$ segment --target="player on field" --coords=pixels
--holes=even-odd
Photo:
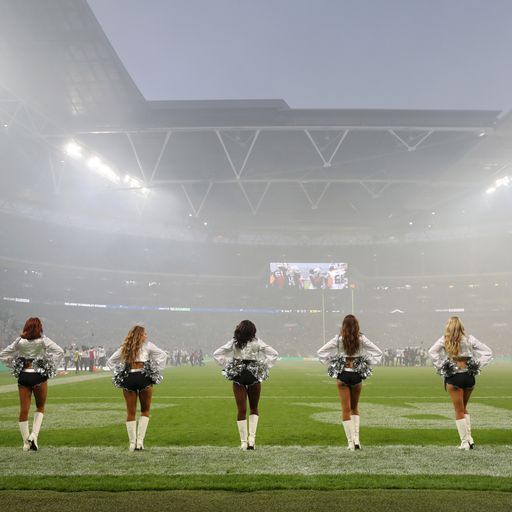
[[[474,442],[471,432],[470,416],[466,408],[475,385],[475,376],[480,372],[480,368],[492,361],[492,352],[490,348],[471,335],[466,335],[463,323],[458,317],[452,316],[448,321],[445,327],[445,334],[435,342],[429,350],[429,354],[439,374],[444,377],[445,388],[449,393],[455,412],[455,421],[461,442],[459,449],[465,450],[474,449]]]
[[[337,379],[337,384],[341,405],[343,426],[346,436],[349,450],[361,449],[361,444],[359,438],[359,432],[360,418],[358,406],[360,396],[362,389],[362,381],[372,374],[369,364],[378,364],[382,358],[383,352],[360,332],[358,320],[354,315],[347,315],[344,319],[339,334],[333,338],[318,350],[317,354],[320,361],[328,366],[328,372],[330,376]]]
[[[346,264],[338,264],[334,265],[330,265],[328,274],[327,279],[327,288],[332,289],[342,289],[346,288],[348,284],[348,280],[346,276],[346,271],[347,269]]]
[[[224,376],[233,382],[233,392],[237,407],[237,425],[240,436],[242,450],[254,450],[256,433],[259,417],[258,405],[261,391],[261,382],[267,378],[269,368],[273,366],[278,356],[277,351],[256,337],[256,326],[250,320],[244,320],[235,327],[233,338],[214,352],[213,357],[217,363],[224,367],[223,372]],[[247,398],[249,402],[250,412],[249,419],[249,429],[247,429]]]
[[[38,437],[44,414],[45,403],[47,396],[47,380],[55,375],[58,366],[64,354],[63,349],[43,334],[42,324],[39,318],[33,317],[27,320],[20,336],[11,344],[0,352],[0,360],[12,368],[12,373],[18,380],[18,387],[20,403],[19,426],[23,441],[23,451],[38,450]],[[32,431],[30,434],[28,418],[32,395],[33,393],[36,403],[36,411],[34,415]]]
[[[281,289],[288,285],[287,273],[288,265],[285,263],[278,263],[275,270],[271,272],[269,283],[271,287],[275,287]]]
[[[129,451],[135,451],[144,450],[144,440],[149,420],[149,416],[154,384],[158,384],[163,378],[161,374],[166,365],[167,356],[166,352],[147,340],[147,336],[144,327],[137,325],[130,329],[121,347],[114,352],[107,362],[107,366],[114,372],[113,382],[118,387],[122,388],[127,410],[126,426],[129,440]],[[140,400],[141,414],[137,427],[136,420],[137,398]]]

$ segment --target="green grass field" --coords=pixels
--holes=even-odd
[[[410,499],[421,499],[415,510],[447,510],[457,502],[457,492],[464,493],[465,510],[477,510],[482,499],[496,511],[512,509],[512,366],[494,364],[480,375],[470,405],[476,450],[460,452],[451,404],[438,375],[430,368],[376,368],[373,376],[365,382],[360,406],[362,452],[347,452],[335,382],[318,362],[281,362],[273,369],[269,381],[263,384],[256,452],[240,452],[236,424],[236,410],[229,383],[213,363],[201,368],[180,367],[166,370],[164,382],[155,388],[152,413],[143,453],[127,451],[124,404],[120,390],[113,387],[107,373],[60,376],[50,382],[46,414],[39,438],[40,452],[23,453],[17,427],[18,399],[14,378],[0,373],[0,484],[2,503],[13,503],[9,510],[15,510],[20,497],[47,496],[63,510],[77,510],[75,491],[80,491],[80,504],[113,500],[126,510],[150,496],[154,505],[165,499],[186,507],[189,499],[197,506],[188,510],[230,510],[247,499],[247,511],[260,499],[272,498],[281,510],[299,510],[286,504],[299,503],[310,510],[329,510],[334,500],[339,506],[350,497],[351,510],[386,510],[384,504],[392,501],[394,510],[411,509]],[[237,500],[228,491],[239,491]],[[384,508],[368,507],[373,502]]]

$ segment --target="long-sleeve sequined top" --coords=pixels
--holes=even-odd
[[[167,356],[166,352],[155,345],[151,342],[145,341],[140,349],[134,361],[140,362],[153,361],[158,367],[160,371],[164,370],[166,366]],[[107,361],[107,365],[111,371],[114,371],[115,367],[124,362],[121,353],[121,346],[112,355]]]
[[[265,343],[260,338],[255,338],[247,343],[243,350],[237,347],[233,338],[213,353],[213,357],[219,365],[224,366],[230,361],[234,359],[259,361],[267,364],[269,368],[273,366],[279,355],[277,351]]]
[[[482,368],[492,360],[492,351],[488,346],[481,342],[472,335],[461,337],[459,352],[456,358],[472,358],[479,361]],[[434,365],[437,369],[441,368],[444,360],[449,358],[445,348],[445,341],[444,336],[436,341],[432,347],[428,351],[429,355],[432,360]]]
[[[320,362],[326,365],[336,356],[355,357],[367,356],[370,360],[371,364],[377,364],[381,361],[383,353],[379,348],[368,339],[365,335],[361,334],[359,338],[360,341],[358,350],[353,354],[347,355],[344,350],[342,339],[339,335],[335,336],[317,351],[317,355]]]
[[[41,338],[30,340],[20,337],[0,352],[0,361],[4,362],[7,366],[11,366],[16,358],[20,357],[31,360],[46,358],[53,360],[54,364],[58,366],[64,354],[64,350],[44,334]]]

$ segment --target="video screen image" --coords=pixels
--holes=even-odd
[[[314,290],[317,289],[343,289],[348,287],[347,263],[297,263],[273,262],[270,265],[269,287],[274,288],[283,289],[292,287],[298,289]]]

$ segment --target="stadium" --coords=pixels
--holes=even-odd
[[[23,331],[26,318],[40,317],[45,334],[64,350],[55,378],[50,380],[37,452],[23,450],[17,425],[20,408],[19,388],[8,364],[0,364],[0,497],[7,510],[233,510],[383,510],[452,511],[456,506],[469,510],[512,510],[512,199],[512,100],[501,108],[424,108],[296,107],[281,99],[253,99],[243,92],[221,100],[212,90],[210,98],[154,98],[143,92],[126,49],[121,50],[111,27],[126,25],[136,2],[128,2],[118,17],[108,18],[107,2],[79,0],[7,0],[0,2],[0,162],[0,351],[10,345]],[[232,388],[213,356],[245,318],[257,325],[257,336],[280,353],[261,392],[256,450],[240,450]],[[143,450],[129,451],[122,392],[112,385],[112,375],[106,363],[134,325],[143,325],[150,341],[167,353],[162,382],[154,387],[150,421]],[[469,405],[475,449],[460,450],[452,402],[427,353],[453,315],[463,319],[467,331],[492,349],[492,363],[481,370]],[[339,332],[346,315],[356,315],[364,335],[382,350],[382,358],[364,384],[361,396],[361,450],[347,450],[336,380],[318,360],[317,351]],[[177,0],[139,6],[138,17],[156,7],[186,4]],[[216,7],[228,17],[241,14],[227,0]],[[193,61],[194,45],[173,49]],[[214,8],[198,1],[193,3],[207,18]],[[211,43],[196,36],[203,49]]]

